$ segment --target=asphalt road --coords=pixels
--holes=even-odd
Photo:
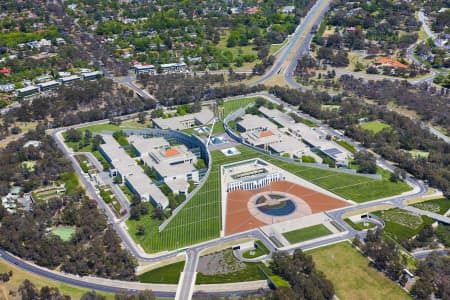
[[[274,76],[282,72],[282,73],[287,74],[292,73],[295,68],[297,59],[303,53],[309,51],[309,44],[312,37],[311,28],[314,24],[319,24],[329,6],[331,0],[318,0],[301,23],[299,25],[296,30],[292,35],[290,40],[279,53],[277,59],[268,72],[267,72],[259,79],[249,84],[252,86],[262,84]],[[285,71],[282,68],[289,56],[294,50],[296,54]],[[303,39],[298,49],[295,49],[297,42],[303,38]],[[286,80],[290,86],[292,84],[287,80]],[[302,87],[297,84],[295,87]],[[324,6],[326,9],[322,10]]]

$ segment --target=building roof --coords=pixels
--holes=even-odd
[[[130,135],[127,139],[136,149],[141,155],[155,149],[165,148],[170,147],[169,143],[165,138],[161,137],[156,137],[146,138],[142,136],[138,135]]]
[[[28,86],[23,88],[17,89],[16,88],[16,92],[19,93],[23,93],[36,90],[39,90],[39,88],[35,86]]]
[[[261,138],[268,137],[274,135],[274,133],[272,131],[268,130],[264,131],[263,131],[259,133],[259,137]]]
[[[135,67],[134,68],[137,70],[147,70],[156,68],[153,66],[155,65],[147,64],[145,65],[137,64],[133,66]]]
[[[154,201],[164,208],[168,207],[168,198],[154,185],[141,167],[137,165],[136,161],[130,157],[114,138],[110,135],[103,134],[102,137],[105,143],[100,145],[101,149],[108,155],[113,165],[118,171],[128,182],[140,196],[149,199],[148,197],[152,197]]]
[[[171,148],[167,149],[164,153],[164,156],[167,157],[175,156],[176,155],[180,154],[180,152],[175,148]]]
[[[268,118],[272,120],[276,123],[282,125],[280,126],[286,127],[290,124],[294,124],[296,122],[289,115],[277,109],[269,109],[263,106],[262,105],[259,109],[260,112]]]
[[[1,69],[0,68],[0,73],[3,74],[10,74],[11,72],[11,68],[5,67]]]
[[[66,82],[80,79],[80,76],[76,75],[72,75],[68,76],[62,77],[59,79],[61,82]]]
[[[187,129],[193,126],[186,126],[187,123],[192,122],[199,125],[206,125],[212,122],[214,118],[214,113],[209,109],[203,108],[200,112],[165,119],[161,118],[156,118],[152,120],[158,127],[163,129],[180,130]]]
[[[265,118],[255,115],[247,114],[242,117],[242,120],[237,123],[240,126],[246,131],[251,131],[259,129],[264,130],[270,130],[275,129],[278,127],[277,126]]]
[[[186,191],[189,185],[186,180],[182,179],[176,179],[174,180],[169,180],[165,182],[169,188],[173,191]]]
[[[56,86],[54,85],[59,85],[60,83],[58,81],[52,80],[50,81],[44,82],[39,84],[39,87],[43,88],[47,87]]]
[[[269,145],[270,148],[274,151],[278,153],[284,153],[295,154],[309,149],[309,147],[302,142],[295,138],[287,135],[284,135],[282,141],[278,143],[274,143]]]
[[[395,60],[388,58],[384,57],[380,57],[374,62],[377,64],[384,65],[388,65],[397,68],[401,68],[405,69],[409,67],[408,66]]]

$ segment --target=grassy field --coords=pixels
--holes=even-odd
[[[247,250],[247,251],[242,254],[243,257],[247,259],[250,259],[259,257],[265,254],[265,253],[260,250],[256,248],[256,249]]]
[[[314,168],[293,164],[269,157],[245,146],[238,146],[241,155],[226,157],[219,151],[212,151],[212,169],[210,175],[203,186],[162,232],[158,232],[159,222],[152,219],[148,216],[144,216],[138,221],[128,219],[127,223],[131,236],[148,252],[156,252],[169,249],[174,249],[218,237],[221,229],[221,204],[220,181],[220,165],[253,158],[262,158],[292,173],[327,189],[345,198],[358,202],[363,202],[384,197],[395,195],[410,189],[408,185],[401,183],[391,183],[389,179],[377,180],[361,176]],[[146,235],[136,235],[138,225],[143,225],[146,229]]]
[[[58,236],[64,241],[70,241],[70,240],[72,236],[75,232],[76,231],[75,227],[67,226],[60,226],[53,230],[52,233]]]
[[[13,274],[12,278],[7,282],[1,282],[0,287],[0,299],[20,299],[20,295],[17,293],[17,296],[13,297],[8,295],[10,290],[17,292],[17,291],[19,287],[25,279],[29,280],[39,289],[45,286],[56,287],[59,289],[61,294],[70,296],[72,300],[73,299],[80,299],[83,294],[89,291],[89,290],[79,288],[74,286],[61,283],[42,277],[26,272],[19,268],[14,265],[9,264],[2,260],[0,260],[0,268],[1,272],[7,272],[12,270]],[[108,300],[114,300],[114,294],[108,294],[101,292],[96,293],[106,296]]]
[[[417,215],[408,211],[397,208],[386,210],[383,211],[373,212],[373,214],[383,219],[385,223],[384,234],[390,237],[399,243],[403,241],[407,240],[418,234],[425,224],[429,224],[434,223],[432,219],[426,216]]]
[[[426,151],[414,150],[408,150],[410,151],[406,151],[411,154],[413,158],[428,158],[429,154],[430,153]]]
[[[259,97],[248,97],[250,98],[245,98],[234,100],[232,100],[224,102],[223,106],[224,110],[224,119],[229,114],[239,109],[239,108],[247,106],[247,105],[255,102]]]
[[[368,222],[361,222],[355,223],[348,219],[343,220],[354,229],[357,230],[362,231],[362,230],[374,228],[376,225],[372,223]]]
[[[413,206],[420,209],[444,215],[450,208],[450,199],[444,198],[440,198],[442,199],[436,199],[414,204],[411,206]]]
[[[380,121],[370,121],[372,122],[367,122],[359,125],[361,128],[372,132],[375,134],[383,130],[384,129],[390,129],[391,127],[391,126]]]
[[[318,224],[313,226],[307,227],[292,231],[283,233],[283,236],[292,244],[293,244],[324,236],[328,235],[332,233],[329,229],[322,224]]]
[[[312,255],[317,269],[325,273],[328,279],[332,281],[336,290],[336,294],[339,299],[369,299],[373,300],[402,299],[412,299],[402,289],[380,272],[368,265],[369,261],[358,252],[348,243],[345,242],[309,251],[306,253]]]
[[[166,266],[149,271],[138,276],[139,281],[145,283],[156,283],[177,284],[180,277],[180,273],[183,271],[185,263],[184,260],[180,262],[174,263]]]
[[[335,142],[347,150],[354,154],[355,152],[356,154],[356,148],[354,146],[343,140],[336,140]]]

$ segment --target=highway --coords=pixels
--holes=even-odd
[[[280,50],[275,62],[272,66],[269,71],[264,74],[261,78],[251,83],[251,86],[262,84],[280,73],[287,74],[292,74],[284,78],[291,77],[295,68],[297,59],[301,54],[309,51],[309,44],[312,38],[311,30],[314,24],[320,24],[320,23],[332,0],[318,0],[314,6],[310,10],[306,17],[301,22],[298,26],[287,44]],[[295,53],[290,62],[288,60],[291,54]],[[300,88],[301,86],[294,83],[294,87]],[[293,86],[289,80],[285,80],[289,85]],[[286,62],[288,62],[287,69],[285,66]]]

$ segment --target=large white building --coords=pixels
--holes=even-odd
[[[111,135],[102,135],[103,140],[105,143],[100,145],[100,151],[109,162],[113,165],[114,169],[110,171],[113,176],[121,176],[126,185],[129,187],[131,191],[139,195],[142,201],[151,201],[153,205],[164,209],[168,207],[169,201],[167,198],[155,184],[151,182],[150,178],[145,174],[143,169],[139,166],[135,160],[129,156],[126,152]]]
[[[203,126],[213,122],[214,118],[214,114],[211,110],[204,108],[200,112],[186,115],[169,118],[163,119],[165,118],[158,118],[152,119],[153,124],[156,128],[165,129],[178,130],[182,130],[190,128],[197,126]]]
[[[262,148],[265,150],[273,152],[281,156],[297,157],[299,158],[309,152],[309,147],[299,140],[288,135],[283,131],[278,129],[277,125],[263,117],[248,114],[243,116],[241,121],[236,124],[237,129],[241,132],[241,135],[247,143],[253,146]]]
[[[327,134],[318,127],[311,127],[302,123],[297,123],[288,115],[276,109],[268,109],[260,106],[259,111],[265,115],[265,116],[281,126],[284,132],[297,140],[302,140],[313,148],[318,150],[334,160],[339,165],[348,165],[349,158],[353,155],[350,152],[339,145],[335,142],[327,138]]]
[[[173,193],[178,194],[188,194],[189,181],[196,183],[200,182],[199,172],[195,166],[197,159],[196,155],[189,150],[185,145],[181,145],[171,146],[167,140],[161,137],[156,137],[146,138],[142,136],[135,135],[131,135],[128,139],[130,143],[134,148],[144,163],[155,170],[159,179],[166,183]]]

